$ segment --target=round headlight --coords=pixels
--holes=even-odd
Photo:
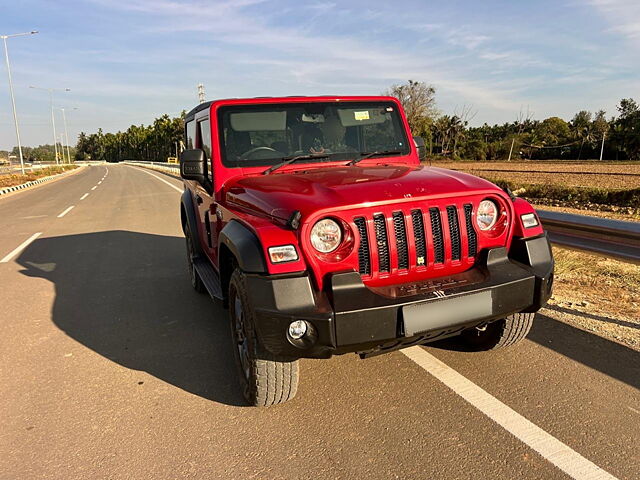
[[[327,218],[317,222],[311,230],[310,239],[313,246],[316,250],[322,253],[328,253],[333,251],[340,245],[342,238],[342,232],[340,226],[333,220]]]
[[[499,210],[498,206],[493,201],[489,200],[484,200],[480,202],[477,210],[476,223],[481,230],[485,231],[491,229],[495,224],[498,218]]]

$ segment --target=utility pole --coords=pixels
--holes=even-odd
[[[511,144],[511,146],[508,159],[509,163],[511,160],[512,155],[515,139],[515,137],[513,137]]]
[[[603,159],[603,152],[605,139],[606,133],[606,131],[604,131],[603,134],[601,148],[600,157],[600,161],[604,160]]]
[[[204,85],[201,83],[200,82],[197,86],[199,102],[201,104],[205,102],[205,94]]]
[[[7,35],[0,35],[3,40],[5,53],[5,58],[9,82],[11,100],[13,109],[13,114],[20,160],[21,170],[21,174],[25,174],[23,154],[20,137],[19,126],[17,116],[16,107],[13,89],[7,43],[7,38],[36,34],[39,33],[36,31]]]
[[[67,92],[71,90],[68,88],[61,90],[50,88],[44,88],[40,87],[30,86],[29,88],[35,89],[44,90],[49,92],[50,102],[51,116],[53,131],[54,142],[55,160],[57,165],[59,162],[58,158],[59,158],[58,152],[57,141],[57,137],[55,123],[55,119],[53,101],[53,91],[63,91]]]

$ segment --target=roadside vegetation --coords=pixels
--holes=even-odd
[[[77,168],[77,165],[63,165],[59,166],[55,166],[40,169],[36,169],[32,172],[26,173],[25,175],[19,174],[9,174],[0,176],[0,189],[18,185],[49,176],[54,175]]]

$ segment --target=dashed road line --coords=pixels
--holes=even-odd
[[[58,218],[62,218],[63,217],[75,207],[75,205],[72,205],[66,209],[57,216]]]
[[[85,198],[89,196],[89,193],[85,193],[80,199],[80,200],[84,200]]]
[[[42,231],[34,234],[16,248],[0,260],[0,263],[8,263],[12,258],[18,254],[23,250],[32,242],[42,234]]]
[[[97,185],[91,188],[92,191],[96,189],[97,187]]]
[[[154,177],[168,185],[172,188],[181,193],[183,193],[183,189],[177,187],[171,183],[160,177],[143,169],[132,167],[137,169]]]
[[[98,184],[99,186],[102,182],[102,180],[98,182]]]
[[[439,360],[421,347],[415,346],[400,351],[405,355],[469,403],[554,465],[576,480],[593,480],[598,479],[617,480],[613,476],[522,416],[456,371]]]

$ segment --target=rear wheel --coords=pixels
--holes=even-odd
[[[206,292],[206,289],[201,279],[194,266],[194,261],[195,255],[193,245],[193,241],[189,229],[186,229],[185,236],[186,240],[186,244],[187,262],[190,279],[192,286],[197,292],[202,293]]]
[[[461,336],[465,344],[475,351],[482,351],[498,349],[510,346],[519,342],[525,338],[531,329],[535,315],[534,313],[516,313],[503,319],[491,323],[480,328],[476,328],[465,330]]]
[[[244,272],[236,268],[231,277],[229,287],[229,307],[234,355],[244,396],[248,403],[253,406],[268,406],[283,403],[293,398],[297,391],[299,371],[298,360],[279,357],[271,354],[260,345],[255,330],[255,314],[247,292]]]

